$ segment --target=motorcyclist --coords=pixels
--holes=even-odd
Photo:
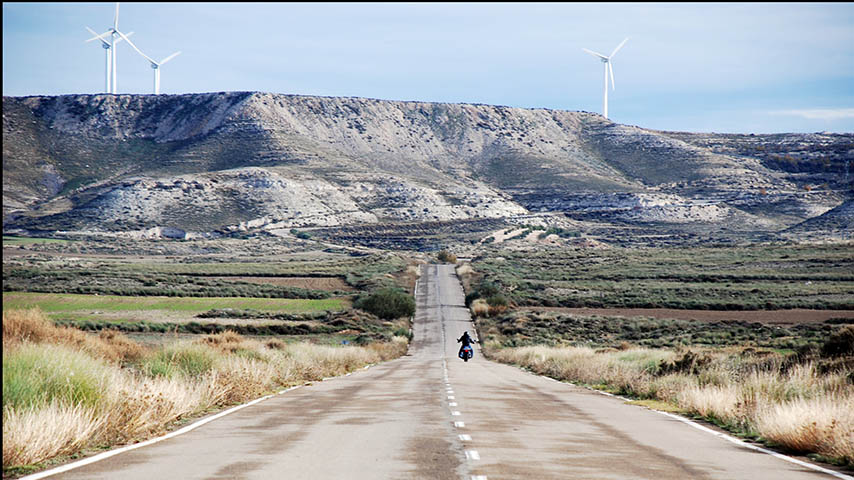
[[[462,356],[463,349],[467,346],[469,346],[477,341],[470,337],[466,330],[461,337],[456,341],[462,344],[458,353],[458,356]]]

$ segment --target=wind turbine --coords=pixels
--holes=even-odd
[[[606,119],[608,116],[608,79],[610,75],[612,89],[614,89],[614,79],[613,68],[611,64],[611,59],[617,52],[626,43],[629,38],[627,37],[612,51],[611,55],[607,56],[601,54],[584,48],[581,49],[594,56],[599,57],[604,64],[604,84],[603,107],[603,115]]]
[[[118,30],[119,4],[117,1],[113,27],[102,34],[96,36],[87,42],[96,38],[100,39],[105,49],[108,49],[109,67],[109,72],[107,81],[108,93],[117,93],[117,77],[116,46],[120,38],[122,38],[129,43],[128,37]],[[111,40],[108,42],[103,38],[109,34]],[[94,32],[87,27],[90,31]],[[106,46],[107,42],[109,47]]]
[[[109,31],[102,34],[97,34],[94,30],[87,26],[86,29],[95,36],[85,41],[88,42],[95,40],[100,40],[105,51],[105,93],[112,93],[111,88],[110,89],[111,83],[110,79],[111,75],[111,54],[112,44],[104,40],[103,36],[110,32]],[[129,37],[135,32],[130,32],[126,35]],[[120,37],[116,42],[117,43],[123,40]]]
[[[181,53],[180,50],[159,61],[156,61],[146,55],[133,44],[127,37],[122,34],[122,38],[124,38],[138,53],[149,61],[152,69],[154,70],[154,94],[160,94],[160,66],[169,61]]]

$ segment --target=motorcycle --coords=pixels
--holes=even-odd
[[[459,354],[460,358],[461,358],[466,362],[473,357],[473,348],[469,345],[465,345]]]

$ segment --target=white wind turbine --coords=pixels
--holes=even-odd
[[[117,77],[116,46],[122,37],[130,43],[127,36],[118,30],[119,4],[117,1],[113,27],[102,34],[98,35],[91,28],[85,27],[96,36],[93,38],[86,41],[98,39],[102,40],[102,46],[107,50],[108,58],[107,63],[109,71],[107,75],[106,86],[109,93],[117,94]],[[108,42],[104,39],[108,34],[111,40]]]
[[[607,118],[608,116],[608,79],[610,75],[612,89],[614,89],[614,79],[613,68],[611,64],[611,59],[617,52],[627,41],[630,38],[626,37],[612,52],[611,55],[607,56],[601,54],[584,48],[581,49],[594,56],[599,57],[604,64],[604,87],[603,110],[603,116]]]
[[[110,79],[111,75],[111,50],[113,46],[111,43],[104,40],[103,36],[110,32],[98,35],[94,30],[87,26],[86,29],[94,36],[84,42],[89,42],[95,40],[100,40],[105,51],[105,93],[112,93],[111,88],[110,89],[111,83]],[[135,32],[130,32],[126,35],[129,37]],[[117,43],[123,40],[120,38],[115,40]]]
[[[181,53],[180,50],[166,57],[158,62],[147,56],[138,48],[123,34],[120,35],[142,56],[150,62],[151,67],[154,71],[154,94],[160,94],[160,66],[169,61]]]
[[[103,36],[110,32],[99,34],[87,26],[86,29],[94,36],[85,42],[90,42],[93,40],[101,40],[101,46],[104,47],[104,93],[113,93],[110,89],[110,65],[112,65],[112,61],[111,61],[113,45],[108,41],[104,40]],[[122,42],[121,37],[115,41],[117,43]],[[128,33],[128,37],[134,34],[132,32]]]

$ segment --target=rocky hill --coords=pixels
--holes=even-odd
[[[451,104],[285,95],[251,92],[183,95],[73,95],[50,97],[3,97],[3,233],[95,232],[186,237],[222,235],[237,231],[264,231],[283,235],[300,228],[359,244],[357,232],[385,232],[392,238],[425,236],[424,225],[435,225],[435,232],[478,231],[509,223],[576,225],[608,237],[607,232],[641,228],[654,232],[755,232],[784,235],[808,230],[811,236],[821,235],[822,220],[799,226],[828,212],[833,216],[831,236],[849,235],[852,209],[839,207],[853,198],[854,134],[728,135],[654,131],[616,123],[592,113],[468,104]]]

